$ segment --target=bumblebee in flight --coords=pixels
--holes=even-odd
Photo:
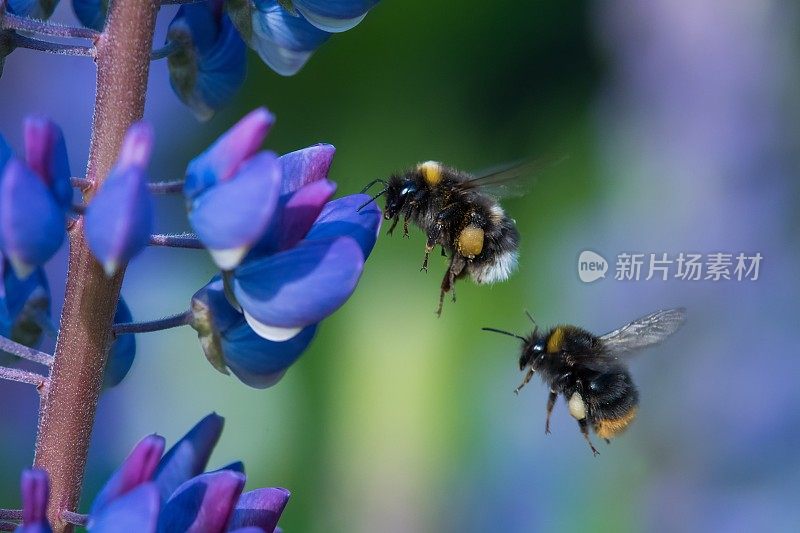
[[[429,255],[436,245],[441,245],[442,254],[450,258],[449,266],[442,280],[437,315],[441,314],[445,294],[452,291],[455,300],[454,284],[456,280],[468,276],[477,284],[488,284],[506,280],[517,266],[519,236],[514,219],[508,218],[497,198],[521,194],[526,184],[522,178],[530,174],[532,164],[518,164],[477,176],[466,173],[434,161],[427,161],[404,173],[392,175],[388,180],[378,179],[369,184],[362,193],[380,181],[385,187],[364,206],[381,196],[386,195],[384,218],[393,221],[388,234],[392,234],[402,215],[404,236],[408,236],[409,221],[421,228],[427,235],[424,258],[421,270],[427,271]]]
[[[516,337],[523,342],[519,363],[521,371],[528,370],[522,383],[514,390],[516,394],[528,383],[537,371],[550,389],[546,415],[545,434],[550,433],[550,416],[559,393],[565,398],[570,413],[578,422],[582,433],[594,455],[598,454],[589,437],[588,428],[591,424],[597,436],[607,441],[624,431],[636,417],[638,406],[638,392],[626,367],[625,359],[640,350],[657,344],[676,331],[685,321],[687,311],[683,308],[658,311],[635,320],[605,335],[597,336],[577,326],[567,325],[556,326],[542,335],[536,326],[533,333],[526,337],[493,328],[482,329]]]

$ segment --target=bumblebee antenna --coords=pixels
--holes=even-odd
[[[532,316],[530,312],[526,309],[524,311],[526,315],[533,325],[538,328],[538,325]]]
[[[384,189],[375,195],[368,201],[363,204],[357,208],[357,212],[360,212],[361,209],[372,203],[378,198],[383,195],[388,191],[385,187]]]
[[[480,328],[484,331],[494,332],[502,334],[509,336],[514,337],[523,341],[527,341],[527,339],[526,338],[516,334],[507,331],[494,328],[486,327],[482,328]]]
[[[372,187],[377,183],[381,183],[385,186],[387,186],[388,185],[385,179],[377,178],[368,184],[361,190],[361,194],[365,193]]]

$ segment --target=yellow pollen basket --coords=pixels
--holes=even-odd
[[[482,252],[484,241],[484,230],[474,225],[469,225],[460,232],[458,239],[458,253],[469,258],[473,258]]]
[[[419,165],[418,169],[421,173],[426,183],[429,187],[435,187],[442,179],[442,171],[441,166],[438,162],[432,161],[427,161]]]

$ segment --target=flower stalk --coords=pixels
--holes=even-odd
[[[2,351],[30,361],[47,366],[51,366],[53,361],[53,356],[48,354],[18,343],[5,337],[0,336],[0,351]]]
[[[9,368],[0,366],[0,379],[19,382],[33,385],[40,389],[46,384],[47,378],[39,374],[14,368]]]
[[[100,36],[100,33],[92,29],[81,27],[68,26],[55,23],[16,15],[7,11],[2,18],[2,28],[33,33],[38,35],[68,38],[95,40]]]
[[[149,245],[156,246],[191,249],[203,249],[203,246],[195,233],[183,233],[181,234],[157,234],[151,235]]]
[[[189,325],[194,317],[190,309],[187,311],[156,320],[143,322],[136,322],[113,324],[113,333],[117,336],[122,334],[154,332]]]
[[[125,269],[121,267],[113,277],[107,278],[102,267],[90,253],[83,230],[83,220],[77,220],[70,228],[70,249],[65,298],[49,386],[41,405],[34,464],[49,473],[51,494],[47,515],[56,533],[72,532],[73,526],[64,519],[63,513],[75,510],[80,496],[88,448],[109,345],[112,339],[112,322]],[[89,162],[85,179],[91,185],[84,191],[84,201],[88,201],[109,172],[117,158],[125,133],[132,123],[140,119],[143,113],[155,21],[160,2],[156,0],[115,0],[110,6],[106,28],[96,41],[97,84]]]

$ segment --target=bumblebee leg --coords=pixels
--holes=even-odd
[[[387,230],[387,235],[391,236],[393,232],[399,221],[399,216],[394,218],[392,223],[388,231]]]
[[[428,270],[428,266],[429,254],[434,248],[438,240],[439,235],[438,231],[428,234],[425,248],[425,252],[423,264],[420,270],[427,272]]]
[[[606,444],[610,444],[610,439],[606,438],[604,439],[606,443]]]
[[[592,443],[589,436],[588,427],[588,423],[586,418],[582,418],[582,419],[578,421],[580,428],[582,434],[589,445],[591,449],[594,456],[598,456],[599,453]]]
[[[409,224],[409,220],[408,217],[404,217],[403,226],[403,238],[410,238],[409,230],[408,228]]]
[[[535,371],[531,368],[530,368],[524,378],[520,385],[515,388],[514,390],[514,394],[518,394],[521,389],[526,385],[527,385],[532,378],[534,374]]]
[[[558,393],[551,389],[549,395],[547,405],[545,434],[551,434],[550,427],[550,420],[551,414],[554,408],[558,394]]]
[[[445,294],[453,289],[453,285],[455,278],[454,268],[454,264],[455,256],[451,261],[447,271],[444,276],[441,286],[439,301],[438,307],[436,312],[437,316],[441,316]]]

